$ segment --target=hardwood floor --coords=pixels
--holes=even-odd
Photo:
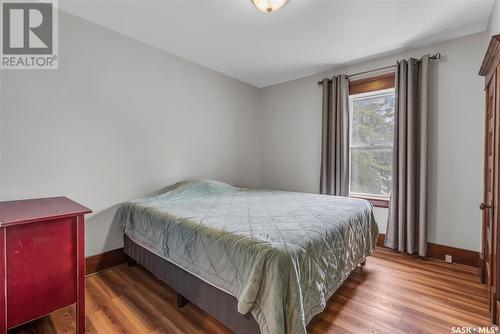
[[[356,269],[330,300],[325,311],[313,319],[308,328],[311,333],[451,333],[451,326],[489,326],[486,288],[480,283],[476,268],[407,256],[383,249],[378,249],[373,256],[368,258],[366,266]],[[175,292],[154,278],[139,266],[120,265],[109,270],[89,276],[86,281],[87,297],[87,333],[111,334],[116,333],[153,333],[231,333],[228,329],[192,304],[180,309],[176,308]],[[65,308],[26,326],[11,331],[8,333],[72,333],[75,321],[73,308]]]

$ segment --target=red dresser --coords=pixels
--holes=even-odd
[[[85,330],[85,280],[84,231],[84,214],[90,213],[91,210],[65,197],[0,202],[0,334],[6,333],[9,329],[43,316],[63,307],[76,303],[76,313],[77,317],[76,332],[82,334]]]

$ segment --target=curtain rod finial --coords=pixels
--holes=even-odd
[[[323,81],[326,79],[327,79],[328,82],[330,82],[333,80],[331,79],[326,78],[325,79],[317,81],[317,85],[321,85],[319,86],[323,85]]]
[[[441,58],[441,52],[440,54],[439,52],[429,57],[430,59],[435,60],[440,60]]]

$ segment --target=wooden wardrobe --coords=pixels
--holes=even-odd
[[[484,156],[484,188],[483,201],[480,205],[483,215],[482,227],[481,276],[482,280],[487,286],[491,316],[494,323],[499,324],[500,294],[499,229],[498,229],[500,206],[500,182],[499,173],[500,151],[500,34],[492,37],[480,70],[480,75],[485,77],[485,121]]]

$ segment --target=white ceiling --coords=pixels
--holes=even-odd
[[[426,0],[394,0],[390,1],[370,0],[352,0],[348,1],[330,0],[292,0],[279,11],[271,15],[260,12],[252,5],[250,0],[194,1],[190,0],[126,1],[84,1],[60,0],[60,8],[70,13],[179,56],[256,86],[262,87],[330,70],[343,64],[380,54],[430,44],[486,30],[494,0]]]

